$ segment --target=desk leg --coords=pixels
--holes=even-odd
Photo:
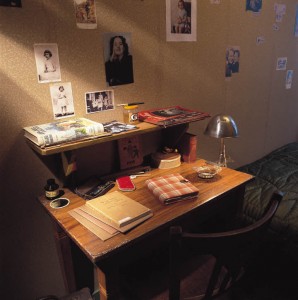
[[[56,245],[57,250],[63,278],[65,287],[67,292],[70,293],[76,291],[75,275],[74,270],[72,259],[71,246],[71,242],[69,238],[61,228],[55,223],[53,223],[54,227],[54,233]]]
[[[119,271],[118,267],[110,265],[109,266],[105,271],[104,269],[97,266],[95,266],[94,274],[96,279],[97,278],[99,290],[100,300],[119,300]]]

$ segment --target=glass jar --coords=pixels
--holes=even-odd
[[[128,105],[124,106],[124,114],[123,112],[124,123],[133,124],[139,123],[138,122],[138,106],[136,105]]]
[[[55,181],[55,179],[51,178],[47,180],[47,183],[45,187],[44,186],[45,191],[45,195],[48,200],[52,200],[58,197],[59,195],[59,186]]]

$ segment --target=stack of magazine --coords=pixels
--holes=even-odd
[[[105,123],[101,123],[90,120],[86,118],[77,118],[75,119],[63,120],[37,125],[26,127],[24,127],[24,136],[35,144],[40,147],[46,147],[64,143],[97,138],[107,136],[125,131],[136,129],[138,128],[136,126],[122,123],[117,121],[113,121]]]
[[[142,121],[153,124],[161,126],[166,127],[172,126],[180,124],[193,122],[203,120],[211,116],[208,113],[202,112],[181,107],[182,106],[174,106],[170,107],[162,108],[140,111],[138,114],[139,121]]]
[[[24,127],[24,136],[38,146],[42,147],[46,147],[59,144],[81,140],[95,138],[103,136],[112,135],[108,132],[105,132],[103,124],[84,118],[77,118],[61,121],[57,121],[49,123],[37,125],[26,127]]]

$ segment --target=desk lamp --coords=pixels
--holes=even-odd
[[[232,117],[228,115],[219,114],[214,116],[210,119],[210,120],[205,130],[204,134],[215,138],[220,138],[221,140],[221,144],[219,157],[218,164],[220,166],[226,167],[227,166],[227,162],[225,150],[225,146],[224,139],[227,138],[231,138],[238,137],[238,131],[237,126],[235,122],[232,118]]]

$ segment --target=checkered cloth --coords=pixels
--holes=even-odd
[[[169,204],[175,202],[183,200],[197,197],[199,190],[194,186],[186,179],[176,172],[175,174],[171,174],[167,175],[146,180],[146,185],[161,202],[165,204]]]

